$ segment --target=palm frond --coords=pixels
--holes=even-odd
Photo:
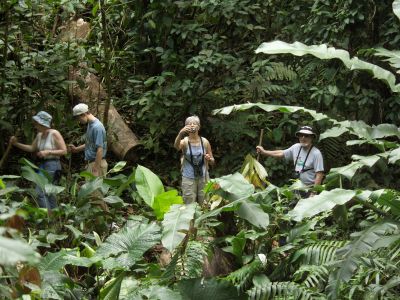
[[[294,273],[295,279],[297,278],[302,281],[302,285],[304,285],[308,288],[322,290],[326,284],[329,276],[329,265],[303,265]]]
[[[327,299],[324,295],[312,291],[302,286],[292,282],[272,282],[266,284],[261,287],[255,287],[248,291],[249,299],[254,300],[265,300],[281,298],[282,299],[296,299],[300,300],[317,299]]]
[[[336,252],[339,248],[343,247],[346,243],[346,241],[323,241],[321,242],[317,242],[300,249],[295,252],[293,257],[292,262],[299,260],[299,265],[322,265],[332,261],[335,259]]]
[[[255,274],[256,274],[262,271],[264,267],[264,265],[258,257],[254,260],[254,261],[229,274],[225,279],[229,281],[234,285],[236,286],[238,290],[242,291],[246,290],[249,286],[251,281]]]

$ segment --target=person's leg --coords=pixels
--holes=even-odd
[[[196,201],[196,197],[195,188],[196,190],[195,180],[184,177],[182,177],[182,187],[181,185],[182,190],[182,194],[185,204],[189,204],[194,202]]]
[[[61,164],[59,160],[51,160],[41,163],[40,168],[45,171],[46,171],[50,178],[49,182],[53,184],[58,184],[60,174],[61,170]],[[38,195],[38,205],[42,208],[46,208],[50,210],[56,208],[57,206],[56,198],[54,194],[46,194],[44,190],[37,185],[35,189]],[[42,176],[46,176],[40,170],[39,173]]]

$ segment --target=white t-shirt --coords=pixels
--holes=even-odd
[[[284,150],[284,156],[286,160],[290,160],[296,162],[297,155],[298,157],[297,162],[295,166],[295,171],[300,173],[300,180],[306,185],[313,185],[315,181],[315,172],[324,172],[323,159],[322,155],[319,149],[313,146],[307,158],[308,151],[303,148],[300,143],[298,143],[293,145],[289,148]]]

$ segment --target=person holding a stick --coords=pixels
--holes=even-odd
[[[20,143],[16,137],[12,136],[10,139],[10,144],[26,152],[35,152],[37,156],[40,160],[39,165],[39,170],[45,170],[52,180],[53,185],[57,183],[61,176],[61,168],[60,157],[67,153],[67,148],[64,140],[59,131],[51,128],[52,116],[44,111],[39,111],[33,118],[34,122],[34,126],[38,132],[34,140],[31,145]],[[39,207],[48,209],[49,210],[56,208],[57,206],[55,195],[46,194],[43,189],[36,185],[36,191],[38,194],[38,203]],[[39,173],[43,175],[43,173],[39,171]]]
[[[300,179],[303,184],[310,187],[317,185],[321,185],[324,175],[324,167],[323,158],[320,150],[313,145],[316,135],[311,126],[301,126],[299,130],[296,132],[296,136],[299,140],[299,142],[284,150],[266,150],[260,145],[256,147],[256,152],[262,155],[278,158],[283,158],[294,162],[294,177]],[[300,194],[304,198],[314,195],[309,192]]]
[[[208,169],[209,165],[213,165],[215,162],[209,141],[205,138],[199,135],[200,125],[200,119],[196,116],[191,116],[186,119],[184,127],[179,132],[174,142],[174,146],[178,151],[182,151],[182,155],[181,160],[182,166],[181,170],[182,174],[182,191],[184,202],[187,204],[192,203],[197,201],[200,205],[203,204],[204,198],[204,187],[209,178]]]

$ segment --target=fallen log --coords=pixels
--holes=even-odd
[[[107,98],[107,94],[98,77],[89,71],[85,63],[80,63],[79,69],[70,67],[69,72],[69,80],[72,81],[83,83],[82,89],[77,83],[69,85],[69,93],[74,100],[88,104],[92,113],[103,122],[104,110],[104,103]],[[140,146],[140,141],[125,122],[114,106],[111,104],[108,113],[108,120],[107,133],[109,149],[121,160],[125,160],[132,161],[136,160],[136,153]],[[84,43],[90,32],[90,24],[81,19],[76,20],[72,20],[62,27],[61,31],[57,39],[61,42],[71,42]]]

